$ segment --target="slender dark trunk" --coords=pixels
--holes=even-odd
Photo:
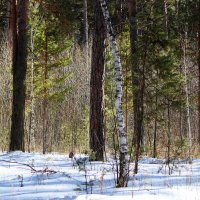
[[[14,10],[14,13],[17,13],[18,18],[17,19],[17,24],[15,23],[13,26],[13,95],[12,116],[11,134],[10,143],[10,151],[19,150],[25,151],[24,150],[24,128],[25,106],[25,94],[26,90],[25,85],[26,76],[27,62],[27,29],[28,7],[28,0],[18,0],[17,9],[16,11],[16,1],[12,1],[12,6]],[[16,22],[14,18],[13,20]],[[17,32],[17,28],[18,26],[18,30]]]
[[[179,133],[181,141],[183,141],[184,134],[183,133],[183,129],[184,125],[183,120],[183,110],[184,109],[180,108],[179,115]],[[180,74],[181,76],[182,73],[182,68],[181,64],[179,68]],[[178,8],[177,9],[178,11]]]
[[[43,107],[43,154],[45,154],[46,153],[48,148],[47,135],[47,102],[48,104],[47,99],[47,86],[48,70],[48,40],[47,29],[45,32],[45,56],[44,73],[44,90]]]
[[[87,0],[83,0],[84,15],[84,31],[85,29],[84,33],[85,31],[84,38],[84,42],[86,43],[86,47],[87,49],[88,41],[88,16],[87,12],[88,14],[87,10],[88,8],[87,4]]]
[[[183,141],[183,127],[182,123],[183,125],[182,120],[182,108],[180,108],[179,115],[179,124],[180,128],[179,129],[179,133],[181,141]]]
[[[123,30],[125,25],[124,21],[125,22],[127,18],[127,11],[125,5],[126,7],[126,4],[124,0],[116,0],[116,6],[115,10],[116,22],[117,25],[115,30],[117,30],[115,31],[119,33],[123,32]]]
[[[156,158],[157,154],[157,105],[158,107],[157,103],[158,105],[158,101],[157,88],[156,90],[156,95],[155,99],[156,97],[155,102],[155,112],[154,127],[154,133],[153,148],[153,157]]]
[[[135,166],[134,173],[138,173],[138,162],[140,154],[141,145],[143,141],[143,105],[144,75],[144,65],[143,67],[142,74],[141,72],[138,64],[137,63],[136,55],[137,51],[136,51],[137,31],[137,24],[136,20],[137,8],[137,1],[135,0],[129,0],[128,3],[129,18],[130,24],[130,40],[131,44],[132,64],[131,70],[132,72],[132,77],[133,97],[134,118],[134,134],[135,140],[134,138],[135,148]]]
[[[31,78],[30,87],[30,109],[29,122],[29,126],[28,143],[28,152],[36,150],[35,149],[35,120],[34,103],[34,54],[33,56],[34,50],[34,40],[33,31],[33,27],[31,27],[30,41],[31,51],[31,73],[30,80]]]
[[[167,161],[166,165],[167,163],[169,170],[169,176],[171,173],[170,161],[171,157],[171,122],[170,118],[171,120],[170,109],[170,104],[168,99],[167,112],[167,130],[168,128],[167,133]]]
[[[187,26],[185,33],[185,38],[186,38],[184,42],[183,51],[183,59],[184,75],[185,87],[186,103],[186,114],[187,130],[187,135],[189,142],[189,148],[188,150],[189,158],[191,158],[191,154],[192,140],[191,122],[190,107],[189,95],[188,78],[188,68],[186,60],[187,51],[186,53],[187,47],[187,39],[188,35],[187,31],[188,27]]]
[[[93,38],[92,55],[91,73],[90,90],[90,146],[91,150],[95,153],[95,159],[98,160],[103,160],[104,156],[103,157],[104,151],[104,130],[103,123],[104,125],[103,106],[103,97],[104,93],[103,88],[104,75],[105,49],[105,29],[103,21],[105,21],[104,20],[100,5],[98,1],[96,1],[95,6],[95,21]]]

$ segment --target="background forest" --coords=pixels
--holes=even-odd
[[[13,14],[13,1],[0,0],[0,96],[0,147],[2,151],[17,150],[50,152],[54,151],[65,152],[82,152],[90,154],[94,160],[104,160],[108,154],[118,158],[120,143],[118,127],[118,119],[115,107],[116,92],[115,73],[115,61],[111,53],[112,45],[109,41],[109,34],[102,12],[99,1],[75,0],[28,0],[27,47],[28,54],[27,61],[25,107],[24,134],[24,148],[12,148],[10,135],[12,122],[13,86],[19,84],[13,80],[13,42],[13,21],[17,15]],[[137,162],[140,155],[146,155],[154,157],[164,157],[168,160],[179,157],[199,156],[198,152],[200,140],[200,23],[200,5],[198,0],[134,0],[108,0],[107,4],[119,50],[122,65],[123,103],[123,110],[126,134],[128,134],[128,154]],[[16,128],[12,132],[19,138]],[[16,6],[20,8],[20,0]]]

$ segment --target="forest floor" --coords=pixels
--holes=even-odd
[[[116,171],[115,166],[115,161],[111,159],[107,163],[97,162],[87,162],[86,166],[82,165],[78,166],[76,162],[68,158],[68,156],[55,153],[44,155],[37,153],[24,153],[17,151],[10,153],[0,152],[0,200],[40,200],[44,199],[59,200],[59,199],[70,200],[74,199],[79,200],[133,200],[200,200],[200,159],[193,159],[192,164],[188,164],[185,160],[175,160],[173,164],[170,165],[172,174],[169,176],[169,166],[164,163],[164,160],[145,157],[140,160],[139,165],[139,173],[133,178],[131,173],[128,188],[115,188]],[[85,156],[79,155],[76,160],[81,160]],[[133,164],[131,164],[130,170],[133,171]]]

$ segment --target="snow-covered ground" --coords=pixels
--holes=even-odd
[[[0,153],[0,200],[36,200],[49,199],[56,200],[63,199],[70,200],[74,199],[79,200],[149,200],[200,200],[200,159],[194,159],[192,164],[188,164],[183,161],[179,161],[172,165],[171,164],[173,174],[169,175],[169,170],[162,160],[150,158],[144,158],[140,160],[139,169],[139,173],[134,178],[130,174],[130,180],[127,188],[115,188],[115,181],[116,177],[115,168],[115,162],[112,160],[106,163],[98,162],[87,162],[85,170],[83,165],[77,166],[75,162],[70,159],[66,155],[52,154],[42,155],[38,153],[31,153],[14,152],[10,153]],[[131,165],[131,173],[133,170],[133,165]]]

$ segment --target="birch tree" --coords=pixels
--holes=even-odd
[[[120,155],[120,170],[119,179],[117,187],[126,187],[128,183],[128,160],[129,162],[128,153],[128,143],[127,134],[125,130],[124,119],[122,108],[122,67],[119,52],[116,41],[113,29],[109,12],[105,0],[99,0],[102,10],[105,21],[106,27],[107,25],[107,30],[109,35],[109,39],[112,47],[112,52],[114,59],[115,63],[115,67],[116,79],[115,77],[116,83],[116,101],[115,103],[117,115],[118,128],[119,134],[119,141],[120,149],[119,147]]]

